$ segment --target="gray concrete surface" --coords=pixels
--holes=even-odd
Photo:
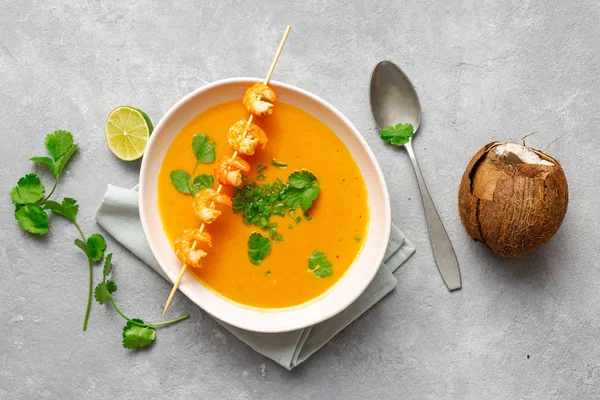
[[[230,2],[131,2],[8,2],[0,4],[0,173],[0,399],[79,398],[360,399],[591,399],[600,397],[600,251],[598,170],[600,111],[600,4],[596,1],[378,1]],[[356,124],[380,160],[391,192],[393,219],[417,245],[417,254],[397,272],[400,287],[305,363],[290,373],[241,344],[182,296],[177,296],[172,315],[190,312],[191,321],[160,331],[156,345],[148,351],[130,352],[119,347],[122,320],[110,309],[94,305],[87,333],[79,330],[85,301],[86,264],[72,243],[76,233],[61,220],[54,220],[51,235],[37,239],[24,234],[14,223],[8,192],[20,176],[33,169],[27,158],[43,151],[43,135],[59,127],[72,131],[82,146],[57,194],[79,198],[84,231],[98,230],[92,218],[108,183],[131,187],[137,182],[139,163],[126,164],[113,157],[104,143],[103,126],[107,114],[115,105],[130,104],[146,110],[155,122],[179,98],[205,83],[232,76],[263,76],[284,26],[289,23],[294,27],[274,78],[311,90],[334,104]],[[561,161],[569,180],[571,201],[562,228],[548,246],[515,262],[502,260],[468,238],[457,216],[457,188],[463,170],[474,151],[492,140],[516,139],[533,131],[540,132],[528,142],[541,149],[558,135],[550,153]],[[431,192],[455,246],[462,269],[464,289],[449,295],[435,269],[414,177],[407,156],[381,143],[369,112],[367,91],[371,69],[382,58],[401,64],[415,84],[423,102],[424,120],[415,148]],[[110,240],[115,256],[119,303],[129,314],[156,320],[170,286]]]

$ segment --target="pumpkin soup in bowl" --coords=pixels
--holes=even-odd
[[[253,167],[248,173],[246,182],[239,188],[224,187],[223,192],[233,198],[234,210],[226,209],[207,229],[212,237],[212,247],[206,249],[208,254],[202,261],[202,267],[188,269],[194,276],[210,288],[226,298],[244,305],[261,308],[278,308],[296,306],[319,296],[341,278],[357,256],[363,244],[369,219],[366,187],[360,169],[343,143],[323,122],[299,108],[283,102],[276,102],[276,113],[254,122],[269,134],[268,146],[245,158]],[[186,188],[178,190],[172,181],[172,175],[178,171],[190,171],[190,177],[213,174],[214,162],[198,162],[192,147],[195,135],[201,134],[212,142],[217,159],[232,152],[227,142],[227,132],[233,122],[248,117],[241,100],[231,100],[205,110],[189,122],[173,140],[163,160],[158,179],[158,205],[164,231],[173,245],[184,229],[198,229],[201,225],[192,208],[192,194]],[[305,212],[300,206],[293,209],[286,206],[284,195],[277,199],[277,187],[283,190],[290,175],[305,170],[316,177],[320,190],[317,198]],[[259,233],[269,241],[270,251],[258,265],[249,257],[249,239],[252,233]],[[308,268],[314,252],[326,259],[327,273],[321,264],[317,270]],[[268,204],[270,195],[273,204]]]
[[[382,261],[390,231],[389,199],[381,171],[363,138],[346,118],[328,103],[303,90],[277,82],[269,83],[279,97],[272,115],[254,119],[254,125],[268,134],[268,143],[261,141],[254,154],[242,153],[239,163],[244,175],[233,188],[221,185],[223,177],[218,172],[223,159],[231,159],[232,147],[230,126],[249,115],[239,99],[255,79],[239,78],[216,82],[199,89],[180,101],[161,120],[150,139],[142,165],[140,180],[140,214],[144,231],[154,255],[165,273],[174,281],[185,262],[192,277],[184,275],[179,288],[183,293],[216,318],[243,329],[264,332],[279,332],[297,329],[317,323],[340,312],[358,297],[372,280]],[[218,218],[198,217],[198,198],[205,194],[203,206],[218,209]],[[182,254],[182,242],[186,251],[202,257],[198,262]],[[181,239],[191,232],[202,233],[191,241]]]

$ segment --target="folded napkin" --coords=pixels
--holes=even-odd
[[[396,226],[392,225],[390,240],[385,254],[384,261],[372,282],[360,297],[346,309],[333,317],[314,326],[294,331],[282,333],[261,333],[246,331],[217,320],[216,321],[253,349],[288,369],[292,369],[312,355],[349,324],[376,303],[394,288],[397,282],[392,273],[415,252],[415,247]],[[96,214],[97,223],[119,242],[163,277],[168,279],[153,256],[144,234],[139,216],[137,188],[125,189],[109,185],[104,198]]]

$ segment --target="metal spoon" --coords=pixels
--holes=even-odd
[[[413,125],[415,135],[419,127],[421,118],[421,110],[419,100],[413,85],[401,69],[391,62],[382,60],[375,68],[372,74],[370,92],[370,100],[372,113],[380,130],[389,125],[395,125],[399,123],[409,123]],[[429,193],[415,157],[410,139],[404,146],[409,154],[416,176],[420,191],[434,257],[440,274],[448,289],[452,291],[461,288],[461,277],[457,259],[452,245]]]

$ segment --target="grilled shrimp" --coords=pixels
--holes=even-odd
[[[217,163],[215,167],[215,175],[218,181],[223,185],[235,186],[236,187],[242,185],[242,176],[241,171],[246,172],[250,170],[250,165],[244,160],[238,157],[222,157]]]
[[[232,149],[242,154],[249,155],[253,155],[256,147],[259,142],[264,148],[268,141],[268,138],[265,132],[252,122],[246,131],[247,120],[240,120],[230,127],[227,135],[228,143]]]
[[[221,204],[231,207],[232,205],[231,198],[225,194],[219,193],[215,190],[211,188],[207,188],[198,192],[194,197],[192,204],[193,210],[194,212],[202,222],[209,224],[213,222],[222,212],[210,204],[212,203]]]
[[[200,260],[208,254],[205,251],[199,248],[199,243],[207,244],[210,247],[212,247],[211,235],[206,232],[202,232],[198,229],[187,229],[182,232],[180,237],[175,240],[175,252],[177,257],[184,265],[196,268],[201,267]]]
[[[256,83],[249,88],[245,93],[243,99],[243,103],[249,112],[259,117],[264,117],[273,113],[273,103],[277,100],[277,96],[273,89],[262,83]]]

